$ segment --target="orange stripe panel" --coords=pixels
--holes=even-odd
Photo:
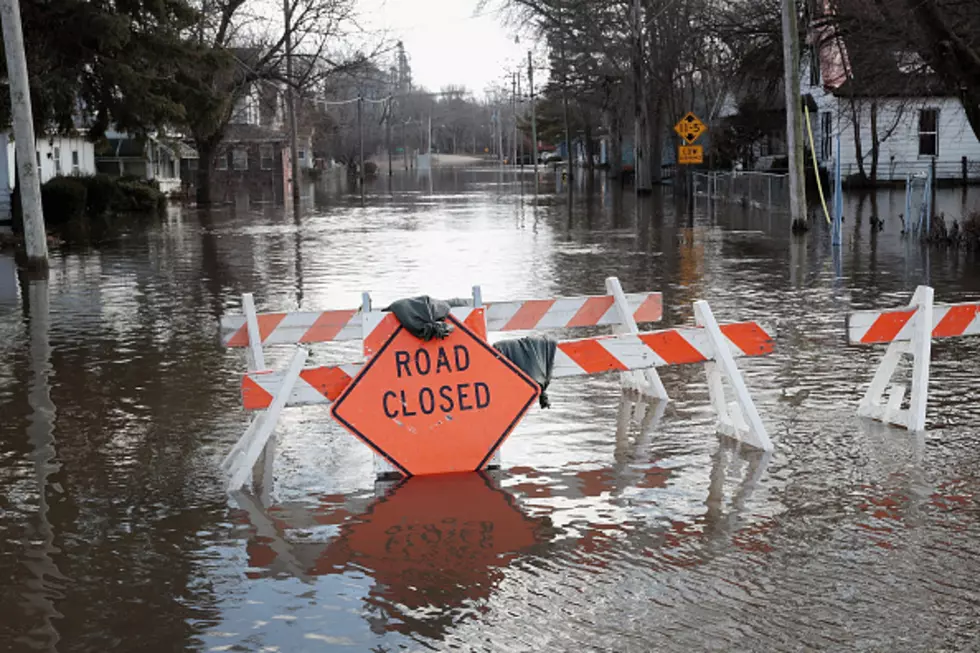
[[[531,300],[524,302],[522,306],[501,330],[503,331],[516,330],[524,330],[533,329],[541,319],[555,303],[555,299],[546,299],[542,300]]]
[[[246,375],[243,379],[241,387],[243,404],[245,410],[258,410],[268,408],[271,404],[273,400],[273,396],[267,391],[256,383],[252,378]]]
[[[300,377],[329,400],[334,401],[351,382],[351,378],[341,367],[320,367],[307,369],[301,372]]]
[[[594,374],[614,370],[626,371],[627,367],[610,353],[595,339],[564,342],[558,343],[558,347],[581,367],[588,374]]]
[[[487,325],[485,317],[485,309],[481,308],[473,310],[464,321],[464,325],[468,327],[472,331],[479,337],[484,340],[487,340]]]
[[[566,326],[570,327],[595,326],[603,316],[615,302],[614,296],[598,296],[588,298],[581,307],[571,319]]]
[[[305,343],[325,342],[332,341],[357,313],[357,310],[338,310],[322,312],[315,322],[304,334],[298,342]]]
[[[677,331],[665,331],[657,333],[641,334],[640,339],[670,365],[704,362],[707,360],[701,352],[694,347]]]
[[[392,313],[388,313],[367,337],[364,338],[363,345],[363,351],[366,356],[371,356],[378,352],[387,340],[397,329],[399,325],[397,317]]]
[[[663,315],[662,304],[662,297],[660,293],[651,293],[647,298],[637,309],[634,313],[634,319],[637,323],[646,322],[656,322],[661,320]]]
[[[883,313],[879,316],[861,339],[861,343],[876,343],[891,342],[915,313],[916,309]]]
[[[719,330],[747,356],[766,355],[772,353],[774,346],[771,336],[755,322],[746,322],[721,325]]]
[[[257,314],[257,320],[261,339],[263,342],[285,317],[286,313]],[[249,345],[247,323],[243,325],[228,342],[227,346],[232,347],[244,347]]]
[[[970,305],[950,306],[946,314],[943,318],[936,326],[932,334],[933,337],[949,337],[961,335],[972,322],[980,310],[980,304]]]

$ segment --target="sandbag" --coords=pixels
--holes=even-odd
[[[538,384],[541,388],[539,403],[542,408],[549,408],[551,404],[546,391],[551,379],[557,345],[556,340],[543,336],[529,336],[515,339],[510,339],[497,342],[493,346]]]
[[[421,296],[397,300],[383,310],[393,312],[403,327],[413,335],[426,342],[434,338],[444,339],[454,330],[453,325],[446,322],[451,306],[448,302],[433,299],[427,296]]]

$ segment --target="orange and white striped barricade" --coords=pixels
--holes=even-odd
[[[230,478],[230,489],[237,489],[243,485],[262,453],[282,409],[277,400],[282,396],[288,397],[288,405],[330,402],[338,396],[361,368],[361,362],[354,362],[332,366],[303,369],[292,379],[284,373],[274,373],[266,367],[263,346],[297,345],[296,357],[307,358],[306,345],[362,340],[364,359],[369,359],[398,325],[394,314],[373,310],[370,293],[363,293],[361,309],[257,314],[251,293],[243,296],[243,315],[224,316],[221,321],[222,341],[225,346],[246,348],[248,369],[241,385],[245,410],[258,411],[245,433],[224,459],[222,467]],[[483,305],[481,288],[475,285],[469,305],[452,308],[452,315],[485,339],[489,331],[516,331],[604,326],[627,332],[638,332],[636,322],[654,322],[662,319],[662,295],[657,292],[624,294],[617,278],[606,280],[607,295],[493,302]],[[666,399],[666,391],[652,368],[640,377],[630,376],[623,380],[657,398]],[[376,456],[376,470],[380,475],[393,470],[384,460]],[[286,371],[294,369],[295,357]],[[275,385],[271,396],[266,388]]]
[[[980,335],[980,302],[949,304],[934,304],[934,289],[927,286],[918,286],[909,305],[898,309],[861,311],[849,314],[847,319],[848,343],[859,345],[888,343],[888,347],[858,408],[859,415],[902,427],[914,432],[924,430],[928,395],[932,339]],[[902,408],[907,389],[905,385],[896,383],[889,388],[889,384],[903,355],[912,356],[912,374],[908,408]]]
[[[719,431],[765,451],[771,451],[773,446],[735,362],[735,358],[770,354],[773,348],[771,336],[755,322],[732,323],[719,326],[706,302],[694,302],[696,326],[674,328],[650,332],[626,333],[558,341],[552,375],[553,379],[613,372],[629,372],[673,365],[701,363],[705,365],[711,402],[719,417]],[[273,405],[286,388],[290,388],[287,405],[314,404],[330,404],[342,394],[348,383],[345,379],[357,374],[363,362],[349,365],[309,368],[300,372],[300,381],[289,386],[288,372],[249,373],[243,381],[243,399],[247,409],[260,410]],[[731,386],[735,399],[729,403],[725,397],[724,380]]]

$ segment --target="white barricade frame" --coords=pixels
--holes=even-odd
[[[857,409],[858,415],[905,428],[911,432],[925,431],[933,338],[947,338],[980,335],[980,303],[934,304],[934,288],[922,285],[916,288],[909,306],[893,309],[860,311],[849,314],[847,318],[848,343],[855,345],[889,344]],[[903,408],[908,387],[901,383],[891,383],[903,355],[912,357],[911,390],[908,397],[908,408]]]
[[[655,314],[642,308],[656,298],[656,320],[662,317],[661,293],[624,293],[617,277],[605,280],[607,295],[483,304],[481,287],[475,285],[469,305],[453,308],[453,315],[486,338],[488,330],[532,331],[543,328],[573,328],[577,326],[612,326],[614,334],[558,342],[553,378],[619,371],[622,387],[651,399],[667,402],[668,396],[655,367],[688,363],[704,363],[711,403],[719,416],[718,432],[768,452],[774,448],[734,360],[735,356],[763,355],[771,350],[771,336],[755,323],[738,323],[719,326],[706,302],[694,302],[696,326],[640,333],[636,318]],[[385,335],[381,325],[395,316],[372,308],[370,293],[364,293],[359,311],[327,311],[316,313],[256,314],[252,294],[243,295],[244,316],[222,318],[223,344],[246,347],[248,369],[242,381],[245,408],[256,412],[247,429],[222,462],[221,467],[228,476],[230,492],[264,476],[266,488],[271,482],[274,430],[282,409],[289,405],[330,404],[332,390],[346,386],[364,363],[358,362],[304,369],[309,353],[304,344],[356,339],[354,325],[358,325],[366,358],[373,354],[371,340]],[[285,371],[277,372],[266,369],[263,344],[295,344],[297,349]],[[376,476],[382,477],[395,471],[388,461],[374,455]],[[734,402],[725,401],[724,381],[733,388]],[[329,391],[323,383],[323,373],[336,381]],[[667,350],[682,340],[682,355]],[[260,396],[260,401],[250,401],[248,392]],[[489,466],[499,468],[499,453]],[[747,329],[752,332],[746,341],[743,337]],[[467,322],[471,317],[482,324]]]

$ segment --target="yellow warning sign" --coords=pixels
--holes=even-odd
[[[684,165],[695,164],[699,164],[703,163],[703,147],[700,145],[682,146],[679,146],[678,163]]]
[[[688,112],[674,127],[675,131],[690,145],[699,139],[707,129],[703,122],[692,112]]]

